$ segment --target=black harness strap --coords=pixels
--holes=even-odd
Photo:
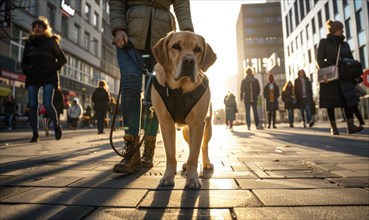
[[[153,85],[160,95],[165,105],[173,120],[177,123],[185,124],[185,120],[187,116],[192,109],[202,96],[206,90],[209,86],[209,82],[206,75],[203,80],[203,83],[190,93],[185,93],[180,89],[171,89],[166,85],[164,86],[160,85],[156,78],[154,76],[152,81]]]

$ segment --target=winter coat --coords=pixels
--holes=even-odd
[[[285,109],[294,109],[296,106],[296,102],[297,102],[294,95],[293,87],[287,87],[285,91],[282,91],[281,97],[283,102],[285,103]]]
[[[191,20],[190,5],[189,0],[160,0],[152,1],[152,3],[147,3],[150,1],[142,0],[131,1],[129,0],[110,0],[110,23],[113,35],[116,30],[122,29],[125,30],[128,36],[128,40],[133,44],[136,49],[140,50],[149,49],[145,48],[147,37],[151,31],[149,42],[150,49],[162,38],[166,36],[170,32],[176,30],[176,24],[174,16],[169,10],[172,4],[179,26],[180,30],[188,30],[193,31],[193,25]],[[152,8],[147,6],[151,4]]]
[[[3,113],[8,114],[15,114],[16,112],[16,102],[14,98],[13,100],[13,98],[9,100],[6,96],[3,101],[3,105],[5,108],[5,112]]]
[[[298,108],[302,103],[303,96],[302,91],[302,82],[299,76],[296,80],[295,78],[294,87],[294,92],[296,99]],[[307,77],[303,77],[305,78],[304,83],[305,81],[306,94],[306,98],[310,100],[311,101],[313,96],[312,87],[312,85],[310,81]]]
[[[235,96],[231,93],[229,95],[225,96],[224,100],[226,116],[226,120],[235,120],[235,115],[238,111],[237,109],[237,105]]]
[[[349,108],[357,105],[358,99],[355,93],[355,85],[352,80],[346,79],[339,79],[326,83],[320,83],[320,89],[319,96],[320,102],[319,104],[320,108],[337,107],[343,107],[345,102]],[[348,43],[343,41],[345,37],[340,37],[328,34],[326,38],[320,40],[317,52],[317,61],[319,68],[323,68],[332,65],[336,65],[336,58],[338,50],[339,44],[341,44],[340,58],[353,58],[352,52]]]
[[[274,86],[274,101],[272,102],[269,101],[269,82],[264,88],[263,94],[265,99],[266,99],[266,103],[267,111],[269,111],[278,110],[279,108],[278,104],[279,92],[279,87],[275,84],[277,83],[273,82]]]
[[[241,88],[240,98],[246,103],[254,103],[258,101],[258,97],[260,93],[260,86],[258,80],[252,75],[248,75],[242,80],[241,84]]]
[[[57,41],[55,36],[51,37],[43,36],[31,36],[26,42],[24,50],[21,64],[23,72],[26,76],[26,88],[28,85],[37,84],[41,85],[44,84],[52,84],[56,86],[58,85],[59,79],[57,72],[66,63],[66,59],[63,52],[60,47]]]
[[[110,104],[109,105],[110,100],[110,96],[108,92],[102,87],[99,87],[93,92],[91,100],[94,102],[94,108],[93,106],[94,111],[111,111]]]
[[[77,119],[81,117],[83,113],[83,111],[82,106],[77,103],[78,104],[74,104],[74,102],[68,109],[67,111],[68,115],[71,118],[75,118],[73,119],[77,118]]]

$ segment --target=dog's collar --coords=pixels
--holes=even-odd
[[[153,84],[155,88],[160,95],[167,109],[175,122],[185,124],[185,119],[189,113],[204,93],[209,86],[209,81],[205,75],[201,84],[194,90],[188,93],[183,93],[182,89],[170,89],[167,85],[163,86],[157,81],[156,77],[153,77]]]

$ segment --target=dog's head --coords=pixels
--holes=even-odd
[[[212,49],[205,41],[203,37],[192,32],[186,31],[180,32],[172,32],[162,39],[154,46],[152,51],[154,56],[157,61],[164,69],[167,75],[171,74],[174,81],[187,80],[194,82],[196,82],[200,79],[199,74],[206,72],[209,67],[215,63],[216,55]]]

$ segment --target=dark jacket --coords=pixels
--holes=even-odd
[[[295,101],[296,103],[296,100],[294,94],[293,87],[286,87],[286,90],[284,91],[282,91],[281,97],[283,102],[285,103],[285,109],[294,109],[296,106]]]
[[[234,95],[234,94],[231,93],[226,96],[225,96],[224,100],[226,115],[226,120],[235,120],[235,114],[238,112],[237,107],[236,99]]]
[[[258,101],[258,97],[260,93],[260,86],[258,80],[252,75],[248,75],[242,80],[241,85],[241,89],[240,98],[246,103],[254,103]]]
[[[297,106],[300,106],[303,98],[302,89],[302,82],[299,76],[295,81],[294,84],[294,92],[297,102]],[[310,81],[307,77],[303,77],[305,78],[304,83],[305,81],[306,94],[306,98],[310,100],[310,102],[311,102],[313,95],[312,89],[312,85]]]
[[[274,100],[271,102],[269,99],[269,82],[264,88],[263,93],[264,97],[266,100],[267,111],[276,110],[280,109],[279,108],[278,103],[278,99],[280,94],[279,92],[279,88],[275,82],[273,82],[274,86]]]
[[[94,108],[92,108],[96,111],[111,111],[109,103],[110,101],[110,96],[108,92],[104,89],[105,88],[99,87],[93,92],[92,97],[92,102],[94,102]]]
[[[23,72],[26,76],[26,86],[33,84],[52,84],[56,86],[58,85],[59,79],[57,73],[66,62],[66,58],[57,41],[55,36],[51,37],[43,36],[31,36],[26,42],[25,46],[21,65],[23,70]]]
[[[340,79],[326,83],[320,83],[320,89],[319,96],[320,102],[319,104],[320,108],[335,107],[342,107],[346,101],[347,106],[350,107],[357,105],[358,99],[355,93],[355,87],[354,83],[350,80],[346,79]],[[353,58],[352,52],[348,43],[344,41],[344,37],[340,37],[328,34],[326,38],[320,40],[317,52],[317,61],[319,68],[321,68],[336,64],[336,58],[339,44],[341,44],[340,58]]]
[[[5,112],[3,113],[8,114],[15,114],[16,112],[16,104],[15,99],[11,98],[13,99],[8,99],[6,96],[3,101],[3,105],[5,108]]]

